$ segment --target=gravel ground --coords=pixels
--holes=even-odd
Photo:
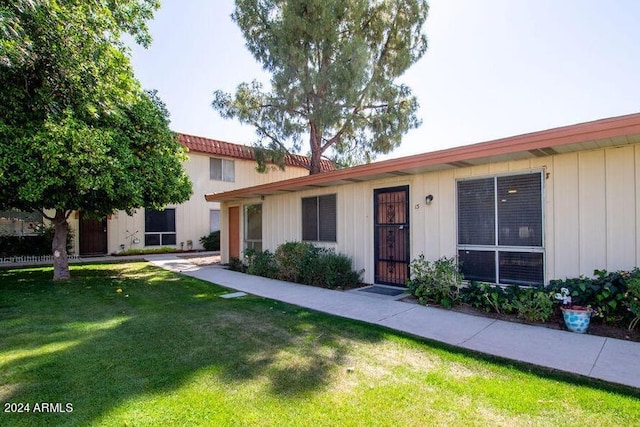
[[[208,256],[181,256],[181,258],[185,259],[192,263],[196,265],[212,265],[220,263],[220,255],[210,255]]]

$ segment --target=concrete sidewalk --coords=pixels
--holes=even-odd
[[[640,388],[640,343],[558,330],[498,320],[397,301],[392,298],[360,291],[336,291],[264,278],[231,271],[219,266],[197,266],[184,259],[173,256],[154,256],[147,259],[157,266],[247,293],[281,301],[327,313],[383,326],[458,347],[619,384]]]

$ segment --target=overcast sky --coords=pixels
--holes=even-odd
[[[432,0],[425,30],[430,43],[426,55],[406,73],[402,80],[410,86],[419,99],[422,126],[406,135],[402,146],[385,159],[484,141],[608,117],[640,112],[640,0]],[[146,89],[156,89],[170,111],[173,130],[242,144],[251,144],[255,138],[253,128],[220,118],[211,106],[213,90],[219,89],[232,93],[239,83],[257,78],[267,82],[269,77],[247,51],[241,33],[230,17],[233,7],[233,0],[162,0],[162,7],[150,24],[153,42],[149,49],[134,47],[132,57],[135,73]]]

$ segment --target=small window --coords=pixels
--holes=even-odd
[[[229,182],[235,182],[235,165],[233,160],[222,159],[216,158],[210,158],[210,179],[213,180]]]
[[[159,246],[176,245],[176,239],[175,214],[175,208],[168,208],[160,211],[152,209],[145,209],[145,246]]]
[[[249,249],[254,249],[258,251],[262,251],[262,204],[255,204],[253,205],[249,205],[245,207],[245,246]]]
[[[210,232],[220,231],[220,210],[210,210]]]
[[[336,211],[336,194],[331,195],[302,198],[302,241],[311,241],[336,242],[336,222],[337,218]]]

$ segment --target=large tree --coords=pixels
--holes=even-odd
[[[310,174],[321,172],[320,161],[324,155],[345,165],[371,161],[379,153],[388,153],[399,145],[404,134],[421,123],[416,115],[418,103],[408,86],[398,83],[398,78],[426,52],[427,43],[422,28],[427,16],[428,6],[426,0],[237,0],[232,18],[242,30],[248,49],[272,76],[268,91],[257,81],[241,84],[233,95],[218,90],[214,94],[213,106],[222,116],[255,126],[258,137],[257,146],[263,163],[265,153],[279,164],[287,152],[300,152],[306,137],[311,158]]]
[[[69,215],[74,211],[98,218],[118,210],[130,211],[140,207],[160,207],[188,199],[191,193],[191,182],[181,166],[186,155],[168,125],[168,113],[154,92],[144,92],[135,78],[130,64],[129,51],[121,40],[122,34],[129,34],[146,47],[150,40],[146,24],[160,4],[153,0],[17,0],[0,6],[0,179],[0,208],[40,210],[55,226],[52,250],[54,257],[54,280],[69,278],[66,242]]]

